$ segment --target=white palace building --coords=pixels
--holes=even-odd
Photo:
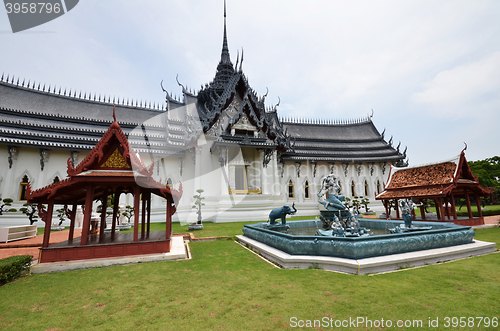
[[[173,219],[183,222],[195,222],[196,215],[192,207],[196,190],[204,189],[203,219],[215,222],[266,220],[271,209],[294,202],[299,215],[318,215],[317,193],[323,177],[333,172],[338,178],[345,196],[366,196],[375,205],[375,194],[381,192],[389,174],[390,164],[405,166],[406,151],[400,151],[400,145],[393,147],[392,138],[387,142],[371,121],[371,116],[361,119],[345,121],[332,121],[285,119],[278,117],[277,107],[266,107],[265,96],[258,96],[249,84],[238,59],[234,66],[230,59],[224,21],[223,48],[214,79],[197,93],[191,92],[182,87],[182,100],[175,100],[167,91],[165,105],[149,105],[68,91],[3,75],[0,80],[0,193],[2,198],[12,198],[17,209],[24,203],[26,186],[29,181],[33,190],[66,178],[67,163],[78,164],[96,144],[112,122],[113,107],[116,103],[116,118],[134,149],[146,163],[154,166],[154,178],[175,187],[182,183],[183,194]],[[0,216],[0,225],[27,224],[28,219],[18,211]],[[154,196],[152,203],[152,220],[165,221],[165,200]],[[123,204],[131,204],[132,197],[123,196]]]

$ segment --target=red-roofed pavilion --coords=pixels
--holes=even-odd
[[[467,162],[464,149],[459,156],[451,160],[433,164],[407,168],[401,168],[391,167],[391,172],[385,190],[376,196],[376,200],[382,200],[386,209],[386,214],[389,215],[388,204],[389,200],[396,200],[396,218],[400,218],[398,206],[398,200],[413,198],[413,201],[417,203],[425,199],[433,199],[435,202],[438,221],[450,221],[462,225],[480,225],[485,223],[481,212],[480,197],[488,196],[489,192],[479,184],[478,180],[473,174]],[[468,212],[468,217],[462,218],[457,217],[455,205],[455,198],[465,198]],[[474,196],[478,211],[479,216],[474,219],[471,208],[471,198]],[[420,206],[422,220],[426,220],[424,207]]]
[[[39,262],[50,262],[160,253],[169,252],[171,245],[171,219],[182,193],[182,185],[176,190],[153,179],[152,174],[154,164],[147,168],[140,157],[130,146],[126,136],[117,122],[113,112],[114,121],[93,149],[77,166],[73,167],[69,159],[67,163],[67,178],[63,180],[33,191],[29,184],[26,192],[28,203],[38,204],[39,214],[45,225],[45,232]],[[115,233],[118,204],[120,195],[130,193],[134,195],[134,233]],[[67,215],[71,222],[68,241],[49,246],[51,222],[55,205],[64,205]],[[166,199],[166,232],[150,232],[150,211],[152,193]],[[102,213],[98,233],[90,233],[92,207],[95,200],[102,201]],[[73,238],[77,205],[82,205],[84,212],[82,234],[79,240]],[[111,233],[105,233],[106,219],[105,221],[108,197],[114,193],[113,219]],[[139,222],[141,218],[141,234],[139,237]],[[41,204],[48,204],[46,211]],[[71,211],[67,206],[72,206]]]

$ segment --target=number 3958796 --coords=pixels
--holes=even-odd
[[[61,5],[58,3],[54,4],[48,3],[37,3],[32,2],[28,3],[4,3],[8,14],[13,13],[31,14],[42,13],[59,13],[61,10]]]

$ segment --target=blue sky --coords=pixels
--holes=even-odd
[[[500,89],[500,1],[365,1],[227,0],[227,26],[231,60],[235,63],[237,51],[244,49],[243,69],[252,87],[261,95],[269,88],[267,102],[270,107],[282,99],[277,112],[284,117],[345,119],[364,117],[374,111],[373,121],[381,132],[386,127],[386,137],[394,136],[394,141],[408,147],[408,156],[412,165],[444,160],[459,154],[467,141],[467,159],[474,160],[499,155]],[[0,9],[1,72],[28,80],[94,93],[164,103],[164,96],[159,83],[175,94],[181,94],[175,79],[177,74],[184,85],[197,90],[213,78],[222,47],[223,0],[132,1],[118,0],[82,0],[74,9],[57,19],[24,32],[12,34],[5,9]]]

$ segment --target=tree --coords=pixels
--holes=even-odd
[[[33,225],[33,223],[38,221],[38,212],[37,205],[35,204],[24,203],[22,208],[18,209],[27,216],[30,222],[30,225]]]
[[[368,213],[368,205],[370,202],[370,200],[368,198],[364,197],[360,202],[361,205],[364,206],[365,210],[365,213]]]
[[[468,163],[473,173],[478,179],[480,185],[484,187],[494,188],[497,193],[500,193],[500,156],[493,156],[495,157],[488,158],[484,160],[473,161],[469,161]]]
[[[13,199],[9,198],[1,199],[0,197],[0,215],[3,215],[4,213],[11,212],[16,212],[17,210],[13,208],[8,208],[12,205]]]
[[[125,208],[125,212],[124,210],[121,214],[125,217],[127,218],[127,223],[130,223],[131,219],[134,215],[134,210],[132,206],[128,205]]]
[[[56,209],[57,217],[59,220],[58,226],[62,226],[61,225],[66,218],[66,214],[64,208]]]
[[[345,206],[350,209],[351,208],[358,211],[359,213],[359,210],[362,204],[360,200],[358,199],[361,197],[355,196],[351,199],[347,197],[346,197],[343,203],[344,203]]]

